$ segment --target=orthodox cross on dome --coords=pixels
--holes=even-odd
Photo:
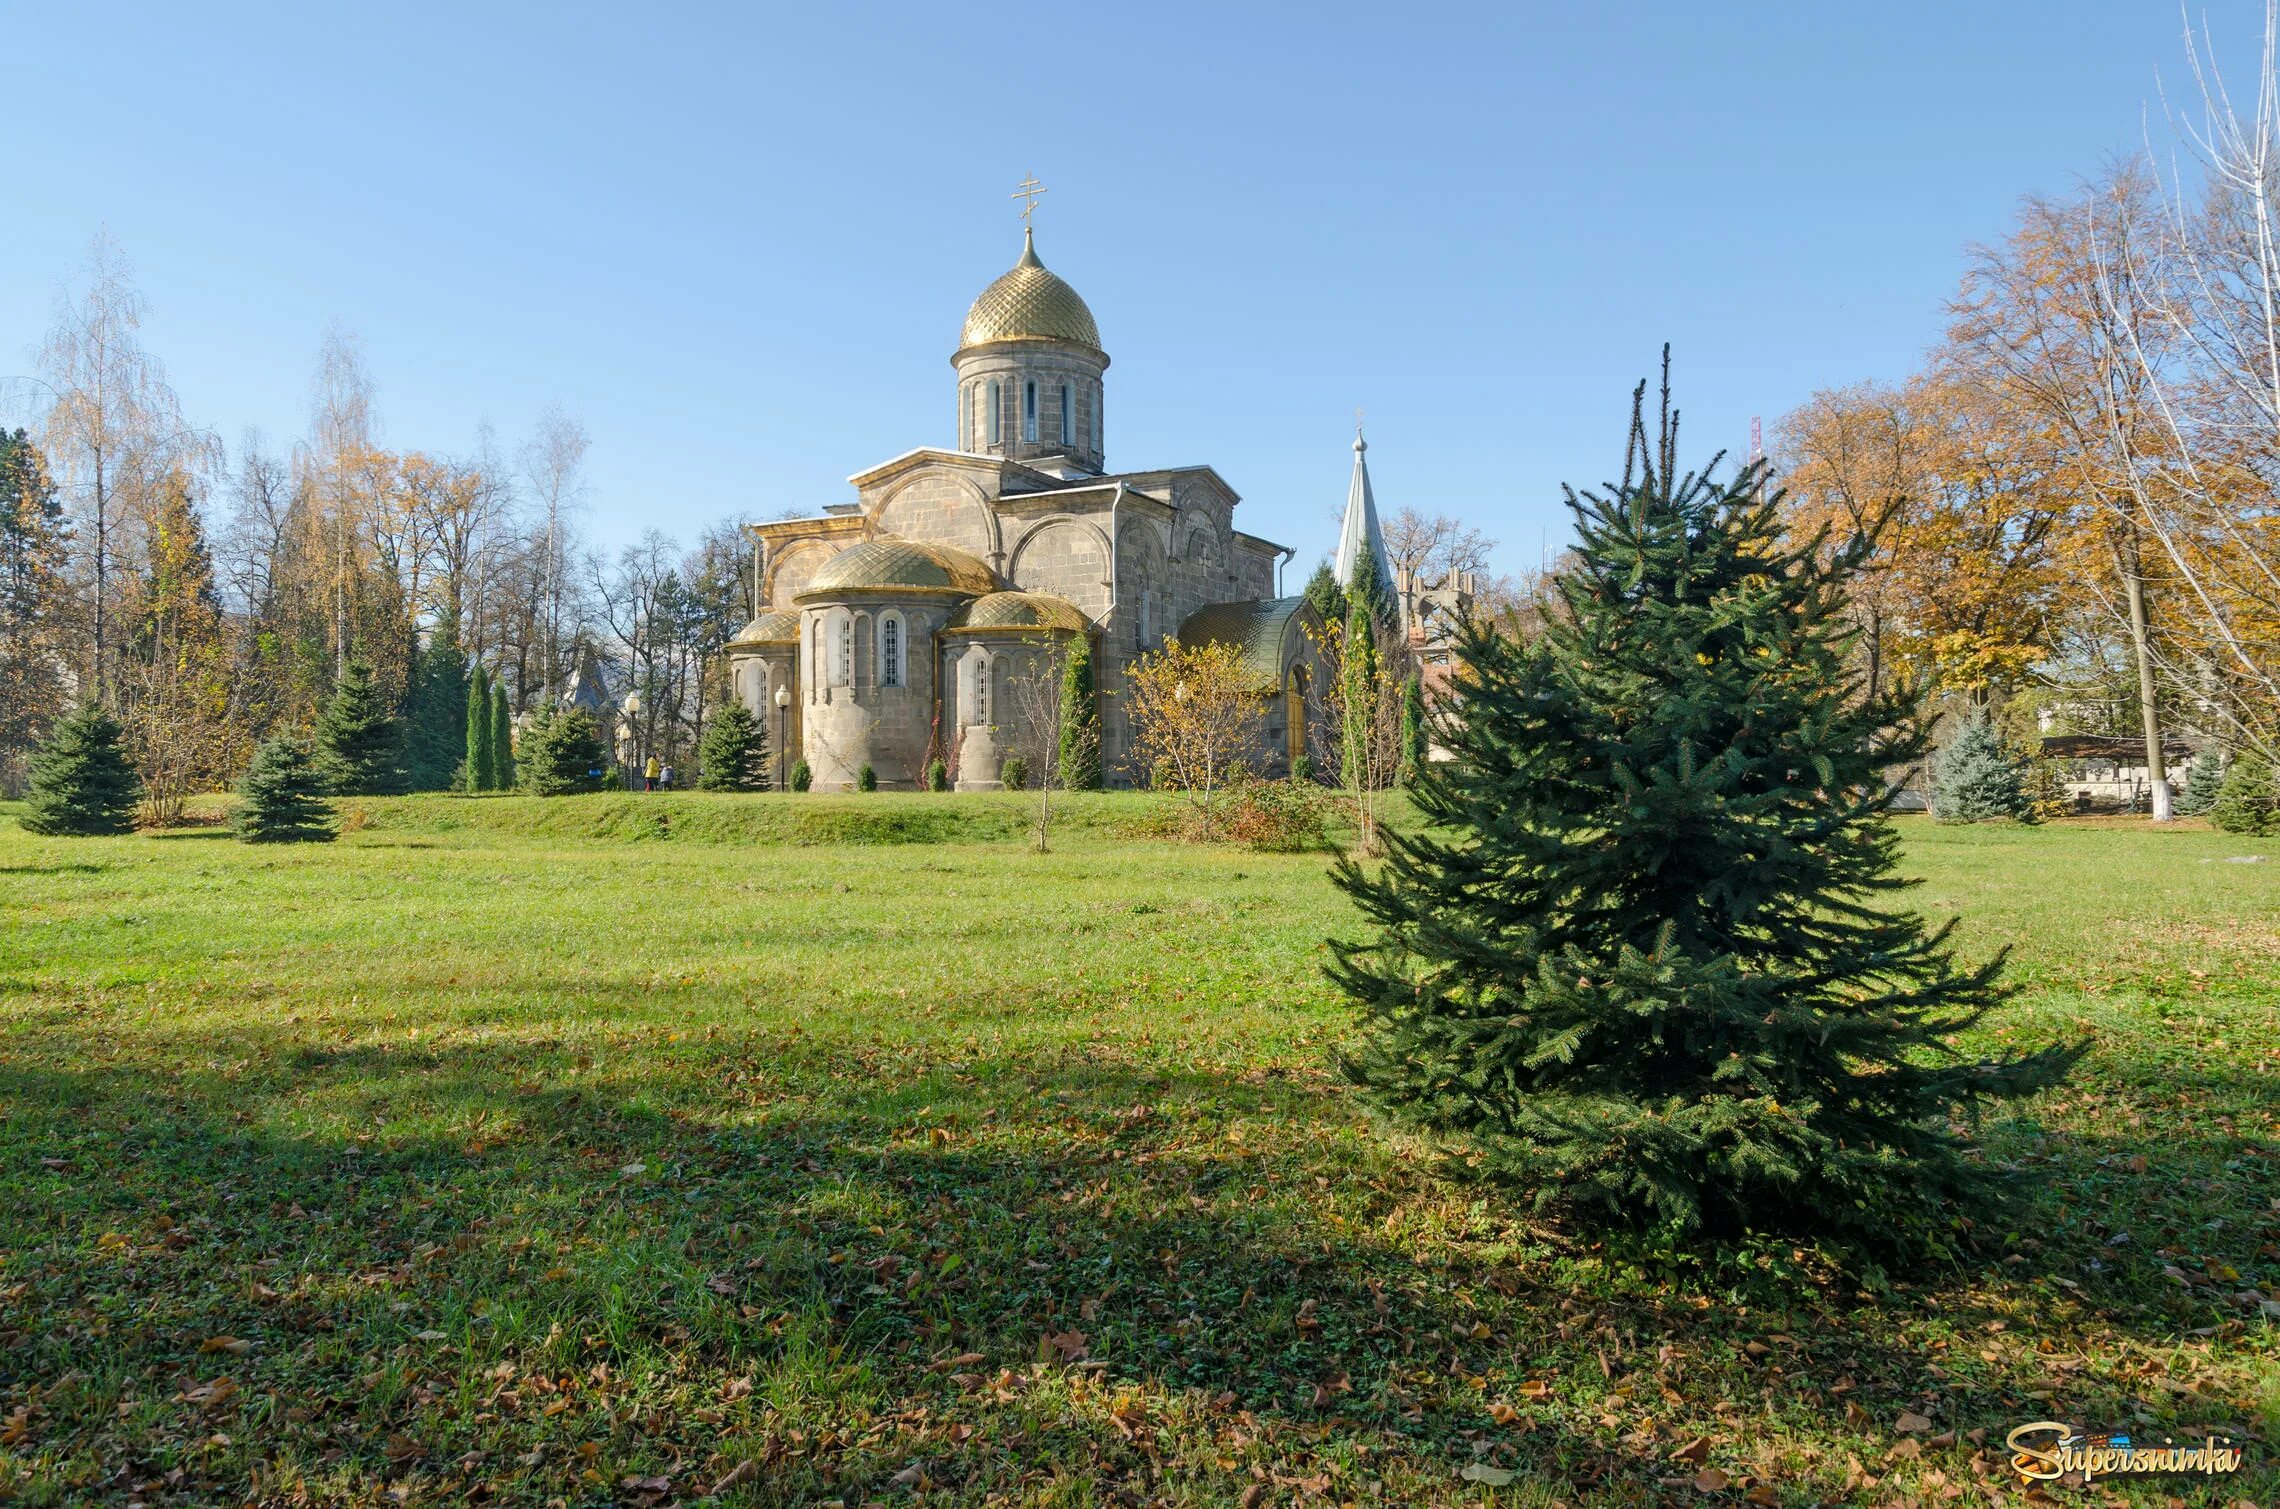
[[[1033,228],[1031,221],[1037,201],[1049,191],[1032,175],[1027,175],[1010,198],[1024,200],[1024,206],[1021,215],[1026,231]]]

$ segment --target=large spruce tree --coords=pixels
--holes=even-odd
[[[395,791],[400,783],[401,732],[375,685],[369,663],[356,659],[349,660],[319,721],[316,736],[318,769],[331,790],[342,795],[375,795]]]
[[[98,706],[91,703],[62,719],[31,760],[26,809],[20,821],[25,830],[47,836],[103,836],[130,832],[133,812],[140,793],[139,780],[125,748],[123,728]]]
[[[1924,748],[1905,692],[1869,696],[1850,667],[1845,592],[1867,559],[1867,543],[1791,540],[1755,466],[1725,482],[1679,472],[1666,378],[1660,434],[1650,449],[1639,391],[1624,481],[1603,495],[1568,493],[1581,544],[1540,638],[1525,642],[1477,623],[1461,631],[1461,701],[1435,732],[1454,757],[1419,770],[1414,797],[1429,826],[1391,836],[1382,868],[1342,863],[1336,878],[1378,930],[1372,940],[1337,947],[1331,973],[1364,1011],[1366,1033],[1345,1071],[1398,1119],[1454,1141],[1482,1173],[1580,1218],[1677,1230],[1781,1227],[1877,1244],[1939,1243],[1992,1178],[1957,1135],[1955,1118],[2056,1081],[2077,1050],[2012,1051],[1982,1061],[1955,1041],[2003,997],[1999,964],[1959,965],[1941,928],[1890,904],[1900,888],[1883,771]]]
[[[1964,718],[1951,742],[1940,750],[1933,762],[1932,812],[1939,822],[1960,824],[1992,820],[2027,820],[2033,815],[2026,762],[2009,751],[1985,711],[1975,709]]]
[[[537,796],[558,796],[599,790],[606,758],[594,718],[583,709],[558,710],[551,701],[541,701],[525,734],[518,764],[521,789]]]

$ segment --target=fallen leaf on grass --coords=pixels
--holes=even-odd
[[[1893,1428],[1898,1432],[1904,1434],[1922,1433],[1930,1430],[1933,1423],[1927,1416],[1911,1411],[1904,1411],[1899,1417]]]
[[[235,1355],[243,1355],[251,1350],[252,1342],[226,1335],[208,1338],[200,1345],[200,1351],[205,1354],[224,1353]]]
[[[1672,1460],[1700,1464],[1705,1463],[1710,1450],[1710,1443],[1707,1437],[1698,1436],[1672,1454]]]
[[[1516,1480],[1517,1471],[1500,1468],[1481,1463],[1473,1463],[1461,1468],[1458,1475],[1461,1479],[1493,1487],[1507,1486]]]
[[[1524,1380],[1518,1391],[1522,1397],[1532,1399],[1543,1399],[1551,1394],[1551,1385],[1549,1380],[1538,1378]]]
[[[1693,1486],[1699,1491],[1707,1493],[1723,1492],[1731,1485],[1731,1478],[1724,1470],[1714,1467],[1705,1467],[1693,1479]]]

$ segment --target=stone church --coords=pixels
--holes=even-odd
[[[855,497],[808,518],[755,525],[758,614],[727,647],[733,690],[764,722],[773,747],[806,758],[817,789],[848,789],[867,763],[883,788],[922,786],[930,759],[944,760],[958,790],[998,789],[1006,757],[1024,747],[1021,686],[1071,635],[1090,637],[1099,689],[1102,767],[1111,784],[1130,784],[1131,733],[1117,694],[1126,666],[1167,639],[1236,642],[1268,696],[1256,770],[1284,774],[1319,716],[1314,659],[1319,622],[1302,597],[1276,597],[1278,568],[1293,552],[1235,527],[1236,491],[1209,465],[1112,472],[1106,467],[1105,374],[1111,362],[1086,301],[1041,262],[1028,233],[1020,260],[972,302],[954,356],[956,423],[952,446],[916,448],[852,476]]]

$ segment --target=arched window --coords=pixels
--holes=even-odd
[[[1001,443],[1002,433],[1002,397],[1000,384],[993,382],[988,386],[987,413],[988,442],[993,445]]]
[[[1024,383],[1023,404],[1023,440],[1034,443],[1038,438],[1038,403],[1037,384],[1032,380]]]
[[[989,723],[989,671],[987,654],[978,652],[969,657],[968,663],[971,669],[968,722],[978,725]]]
[[[900,687],[904,685],[903,621],[899,613],[889,612],[880,617],[878,634],[878,684],[883,687]]]
[[[854,622],[852,616],[843,609],[833,613],[830,630],[829,659],[828,673],[830,684],[836,686],[853,686],[853,672]]]
[[[811,621],[807,672],[805,680],[813,701],[826,678],[826,660],[824,650],[824,626],[823,619],[819,616]]]
[[[1075,418],[1075,391],[1072,384],[1065,383],[1061,386],[1060,441],[1065,446],[1075,444],[1076,423]]]

